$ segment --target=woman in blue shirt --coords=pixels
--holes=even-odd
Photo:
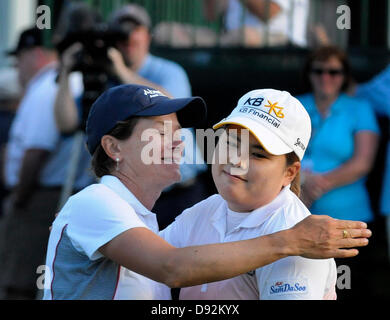
[[[367,222],[371,222],[374,216],[370,205],[369,196],[365,184],[365,179],[373,164],[377,148],[379,128],[373,111],[367,101],[347,96],[344,92],[348,86],[351,78],[349,64],[345,53],[336,47],[328,46],[317,49],[311,54],[305,66],[306,79],[311,87],[313,92],[298,97],[307,110],[312,120],[312,141],[307,151],[307,159],[303,165],[305,170],[305,178],[303,186],[304,201],[314,214],[330,213],[335,218],[348,220],[357,219]]]

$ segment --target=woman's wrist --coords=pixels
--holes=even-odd
[[[272,243],[272,248],[273,246],[276,250],[275,254],[276,253],[279,257],[279,258],[283,258],[289,256],[295,256],[300,255],[299,247],[297,245],[296,236],[295,238],[294,232],[291,228],[286,230],[281,231],[271,234],[270,236]]]

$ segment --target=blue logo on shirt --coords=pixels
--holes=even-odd
[[[294,292],[295,293],[302,293],[306,292],[307,289],[306,286],[303,286],[298,283],[300,282],[292,283],[286,283],[279,281],[270,287],[270,294],[290,293]]]

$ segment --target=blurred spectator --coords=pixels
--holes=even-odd
[[[0,70],[0,219],[3,213],[3,200],[7,194],[7,191],[4,184],[4,157],[5,147],[8,140],[9,131],[12,122],[15,115],[22,91],[18,79],[18,72],[14,69],[10,68]]]
[[[228,34],[227,39],[231,37],[238,39],[245,34],[245,44],[251,46],[276,45],[291,44],[304,47],[307,43],[306,37],[307,27],[307,21],[309,6],[308,0],[248,0],[244,1],[236,0],[229,0],[225,15],[225,27]]]
[[[304,170],[302,191],[302,198],[313,214],[328,214],[335,218],[350,220],[359,220],[368,222],[371,229],[374,217],[365,183],[367,176],[371,169],[375,159],[379,137],[379,129],[375,115],[369,103],[361,99],[353,98],[345,94],[351,79],[349,62],[345,53],[335,46],[326,46],[316,50],[309,56],[305,68],[305,77],[313,92],[298,97],[307,110],[312,120],[312,138],[302,164]],[[348,261],[340,259],[336,261],[338,265],[347,265],[351,271],[352,290],[338,291],[338,299],[341,300],[355,297],[362,292],[371,292],[375,290],[374,285],[367,276],[370,272],[374,272],[371,254],[369,250],[361,249],[358,258]]]
[[[44,264],[44,261],[50,226],[53,220],[57,207],[62,185],[65,179],[72,142],[72,137],[62,137],[56,126],[54,116],[54,101],[57,91],[56,79],[57,75],[57,55],[55,51],[45,47],[43,41],[43,31],[33,28],[25,31],[21,34],[17,48],[9,54],[16,56],[20,82],[25,86],[25,92],[11,127],[9,141],[7,145],[5,164],[5,183],[11,192],[7,199],[5,215],[1,222],[0,261],[0,286],[6,289],[6,299],[34,299],[37,291],[36,283],[38,266]],[[84,187],[91,182],[91,177],[86,173],[85,168],[80,168],[75,186],[76,190]],[[72,90],[76,93],[81,90],[80,81],[75,78],[72,82]]]
[[[342,48],[346,47],[348,43],[349,29],[341,30],[338,27],[337,21],[341,15],[337,13],[338,6],[346,4],[345,1],[337,0],[327,0],[325,1],[312,1],[308,18],[308,42],[310,47],[316,47],[334,44]]]
[[[112,62],[114,73],[119,81],[109,83],[108,87],[127,83],[132,83],[149,86],[175,98],[179,98],[191,96],[191,87],[186,73],[183,68],[176,63],[153,55],[149,52],[151,39],[150,31],[151,23],[149,15],[143,7],[133,4],[122,7],[114,12],[109,19],[109,29],[127,33],[128,37],[123,41],[118,41],[115,48],[110,48],[108,54]],[[206,187],[199,176],[207,170],[207,165],[203,163],[198,165],[184,163],[181,167],[182,181],[165,192],[156,204],[154,210],[158,215],[160,226],[165,226],[175,218],[181,211],[206,197]],[[56,101],[56,119],[60,129],[64,132],[71,132],[77,129],[80,123],[80,114],[78,110],[81,106],[73,99],[69,99],[67,78],[75,63],[75,54],[82,48],[82,44],[75,44],[62,55],[62,68],[59,91]],[[185,154],[190,156],[194,152],[186,147]],[[196,155],[200,154],[198,147]],[[195,145],[195,138],[191,137]]]
[[[194,40],[197,45],[210,46],[218,44],[225,46],[234,46],[241,45],[249,47],[272,46],[291,44],[303,47],[307,46],[307,21],[309,10],[309,0],[207,0],[203,1],[204,13],[205,18],[209,21],[216,21],[222,14],[224,25],[224,31],[218,40],[216,35],[209,29],[202,27],[163,22],[156,26],[155,31],[155,41],[159,44],[169,44],[187,46]]]
[[[387,116],[390,120],[390,64],[383,71],[368,82],[358,85],[353,93],[359,98],[368,100],[377,114]],[[387,223],[386,223],[388,247],[388,256],[390,259],[390,142],[387,143],[387,151],[384,178],[382,185],[382,190],[380,208],[381,214],[386,217]],[[390,136],[390,131],[387,137],[388,139]]]
[[[313,92],[299,97],[312,119],[312,137],[303,166],[305,170],[305,180],[303,186],[303,196],[312,213],[317,214],[327,212],[336,218],[351,220],[356,219],[368,222],[373,220],[373,214],[365,184],[365,177],[371,169],[376,153],[379,129],[374,113],[367,102],[347,96],[344,92],[348,87],[350,79],[350,68],[346,54],[336,47],[328,46],[314,51],[309,57],[305,67],[305,76],[311,87]]]

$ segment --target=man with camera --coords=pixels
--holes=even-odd
[[[106,38],[108,43],[115,39],[113,46],[107,50],[107,55],[110,61],[108,68],[105,89],[121,84],[137,84],[152,87],[170,97],[179,98],[191,96],[191,87],[186,73],[183,68],[174,62],[150,54],[151,32],[151,21],[149,15],[143,7],[135,4],[128,4],[114,12],[108,22],[108,33],[111,37],[101,35],[102,39]],[[70,97],[68,80],[71,73],[76,68],[81,56],[91,52],[91,56],[96,54],[86,41],[78,41],[70,46],[63,52],[61,61],[62,65],[59,80],[59,90],[56,101],[56,121],[61,131],[65,133],[72,133],[76,130],[84,127],[86,115],[89,108],[81,102],[82,98],[75,100]],[[189,164],[185,162],[181,167],[182,181],[165,192],[157,204],[156,210],[160,210],[159,214],[161,226],[165,226],[178,214],[183,210],[206,197],[207,191],[201,176],[207,169],[206,164]],[[180,204],[176,192],[180,193]],[[171,208],[174,202],[175,211]],[[84,79],[85,91],[87,86]]]
[[[138,84],[152,87],[168,96],[178,98],[191,96],[191,87],[186,73],[183,68],[174,62],[150,54],[151,32],[150,34],[151,21],[147,12],[141,6],[134,4],[128,4],[114,12],[108,22],[108,30],[101,31],[102,42],[106,42],[104,46],[108,45],[108,37],[103,35],[104,31],[116,39],[107,52],[109,60],[106,67],[108,78],[104,89],[121,84]],[[79,64],[80,56],[91,53],[91,59],[97,60],[97,57],[83,37],[79,37],[78,42],[74,43],[65,50],[61,56],[61,70],[59,82],[59,91],[56,101],[56,119],[60,129],[64,132],[74,132],[80,124],[79,114],[77,102],[69,98],[68,81],[68,76]]]

